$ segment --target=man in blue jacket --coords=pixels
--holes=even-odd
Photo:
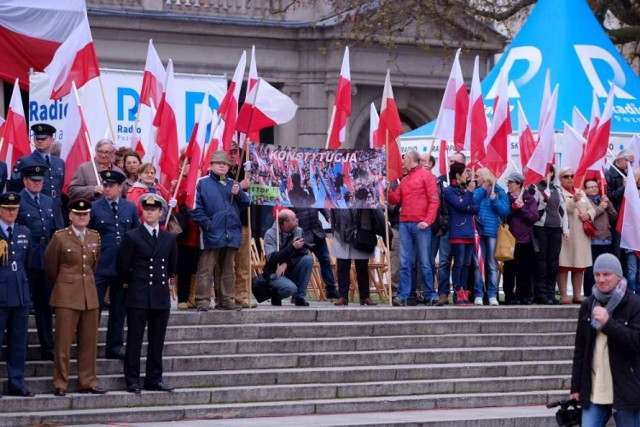
[[[240,211],[247,208],[249,204],[249,198],[240,188],[239,184],[226,176],[230,166],[229,156],[223,151],[217,151],[212,154],[209,175],[199,180],[196,187],[196,205],[192,212],[192,218],[199,226],[201,230],[203,250],[198,263],[196,290],[196,304],[198,311],[206,311],[210,310],[212,283],[212,277],[215,270],[216,276],[216,309],[225,310],[239,310],[243,307],[236,303],[234,297],[235,282],[234,265],[234,256],[241,244],[242,234],[242,227],[240,219]]]

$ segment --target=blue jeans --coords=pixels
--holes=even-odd
[[[305,298],[308,284],[309,282],[313,266],[313,261],[311,257],[307,255],[302,257],[296,265],[289,271],[285,271],[284,275],[280,277],[275,277],[275,273],[271,275],[271,286],[276,289],[281,299],[293,295],[297,298]]]
[[[467,285],[468,272],[474,250],[474,244],[451,244],[451,251],[454,261],[454,267],[452,273],[453,282],[455,290],[466,289]]]
[[[489,298],[497,298],[498,294],[498,286],[497,282],[498,274],[498,265],[494,256],[496,247],[497,239],[496,237],[481,236],[481,250],[485,265],[485,269],[488,279],[487,294]],[[484,286],[485,278],[481,276],[479,268],[476,268],[474,273],[475,279],[475,289],[474,296],[482,298],[484,294]],[[474,256],[475,265],[478,265],[478,255],[474,249]]]
[[[400,264],[400,280],[398,288],[397,297],[402,300],[407,300],[410,294],[412,286],[412,271],[415,267],[417,261],[421,270],[423,285],[423,291],[425,300],[431,300],[437,296],[434,290],[433,283],[433,278],[429,254],[431,243],[431,229],[427,228],[419,231],[417,222],[401,222],[399,225],[399,240],[400,248],[399,252]]]
[[[438,295],[448,295],[450,291],[451,262],[452,256],[451,246],[449,242],[449,234],[447,233],[439,237],[439,252],[438,281],[439,286],[438,291]]]
[[[582,413],[582,427],[605,427],[612,414],[612,405],[601,405],[592,403],[588,408],[583,408]],[[640,427],[640,410],[616,410],[613,414],[616,426],[625,427]]]
[[[634,252],[626,253],[627,267],[625,277],[627,281],[627,292],[635,293],[640,290],[640,259],[636,256]]]
[[[331,288],[335,288],[336,280],[335,282],[334,270],[331,265],[329,250],[325,239],[317,239],[314,241],[315,245],[312,250],[312,251],[318,260],[320,267],[320,273],[323,281],[327,289]]]

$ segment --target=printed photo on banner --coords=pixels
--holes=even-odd
[[[382,149],[328,149],[284,147],[262,144],[250,144],[250,196],[252,204],[274,206],[328,208],[347,209],[353,207],[359,200],[358,207],[380,208],[384,206],[384,199],[386,180],[386,158]]]

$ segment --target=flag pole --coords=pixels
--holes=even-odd
[[[432,150],[435,143],[435,137],[432,137],[431,140],[427,153],[430,157],[431,156]]]
[[[108,106],[104,88],[101,75],[99,75],[98,78],[105,110],[107,117],[112,137],[112,141],[114,141],[115,143],[116,135],[115,130],[111,117]]]
[[[329,147],[331,135],[333,128],[334,125],[336,112],[336,107],[334,103],[330,120],[329,127],[327,133],[327,138],[326,142],[325,149],[328,149]]]
[[[86,142],[88,146],[89,152],[91,156],[91,164],[93,167],[96,179],[96,184],[101,186],[101,180],[95,162],[95,155],[93,151],[92,146],[89,135],[87,131],[85,131],[84,134]],[[72,87],[77,104],[81,113],[82,113],[82,109],[81,103],[79,97],[79,96],[75,82],[76,81],[72,81]],[[82,117],[84,121],[84,115],[82,114]]]
[[[389,296],[389,305],[392,306],[392,293],[391,272],[390,251],[391,249],[389,243],[389,228],[387,225],[385,228],[385,245],[387,246],[388,254],[386,261],[387,263],[387,275],[389,290],[388,294]],[[385,153],[387,154],[386,163],[387,188],[387,192],[390,191],[389,170],[389,129],[385,127]],[[388,208],[389,198],[387,195],[387,203],[385,203],[385,224],[389,223],[388,222]]]

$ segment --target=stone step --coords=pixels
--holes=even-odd
[[[571,376],[571,360],[540,361],[492,362],[409,364],[404,365],[356,366],[293,368],[240,369],[236,370],[215,370],[215,366],[203,371],[178,371],[165,369],[164,377],[168,383],[177,388],[250,386],[282,384],[317,384],[392,381],[431,380],[462,378],[468,379],[489,377],[494,378],[528,377],[533,376]],[[114,373],[98,375],[99,386],[111,390],[123,390],[125,386],[120,361],[110,361]],[[52,393],[51,376],[27,376],[26,380],[28,388],[35,393]],[[71,374],[69,390],[77,390],[77,378]],[[75,369],[71,369],[71,373],[76,373]]]
[[[377,411],[396,411],[419,410],[442,408],[474,408],[492,406],[508,406],[541,405],[567,396],[565,391],[541,391],[535,390],[524,392],[456,394],[368,397],[333,399],[316,399],[291,401],[252,402],[229,404],[220,404],[213,402],[206,404],[193,404],[193,402],[179,402],[173,401],[171,406],[140,407],[133,411],[129,408],[46,410],[35,413],[15,412],[0,413],[0,426],[21,426],[41,424],[65,424],[164,421],[176,421],[186,419],[206,419],[316,414],[330,414]],[[145,398],[145,394],[139,396],[129,395],[128,399],[132,405]],[[108,396],[87,396],[91,399],[104,399]],[[169,395],[178,399],[177,393]]]

